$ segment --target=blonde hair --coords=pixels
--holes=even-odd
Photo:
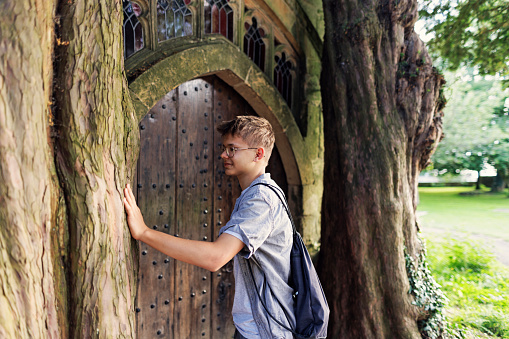
[[[248,143],[250,147],[262,147],[265,149],[267,161],[270,157],[275,141],[275,136],[271,124],[264,118],[253,116],[239,116],[229,121],[224,121],[218,125],[217,130],[221,135],[223,137],[227,135],[238,136]]]

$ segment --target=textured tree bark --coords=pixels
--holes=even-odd
[[[417,2],[413,0],[389,1],[324,0],[326,30],[324,44],[321,85],[324,111],[325,165],[324,181],[325,185],[322,210],[322,242],[320,256],[320,274],[331,309],[329,332],[330,338],[421,338],[418,322],[426,319],[429,315],[423,308],[413,305],[414,297],[409,291],[410,287],[405,258],[406,253],[419,262],[422,249],[415,216],[417,200],[417,178],[420,171],[425,167],[441,136],[441,108],[440,89],[445,81],[434,69],[425,47],[412,28],[417,18]]]
[[[122,3],[118,1],[76,1],[61,1],[57,10],[60,20],[57,26],[59,45],[55,55],[56,105],[55,135],[57,143],[56,159],[68,213],[70,251],[69,266],[70,332],[69,336],[76,338],[135,337],[134,299],[136,292],[136,250],[126,223],[122,200],[124,184],[132,178],[133,163],[137,143],[138,131],[123,75],[122,26]]]
[[[63,273],[58,250],[53,246],[60,230],[56,224],[58,205],[54,203],[59,188],[54,181],[55,170],[49,142],[49,111],[52,86],[53,17],[55,4],[51,1],[17,0],[7,0],[0,3],[0,287],[0,338],[59,338],[61,333],[59,326],[65,315],[58,309],[57,304],[65,308],[65,295],[56,293],[54,283],[59,283]]]

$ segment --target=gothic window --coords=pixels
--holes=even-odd
[[[246,33],[244,36],[244,51],[247,56],[263,71],[265,70],[265,44],[262,38],[266,35],[263,29],[258,27],[257,21],[254,16],[252,19],[252,25],[246,22],[245,25]]]
[[[233,10],[228,3],[230,0],[204,0],[205,20],[205,34],[212,34],[217,33],[224,36],[228,39],[233,42],[233,31],[234,19]]]
[[[123,10],[124,18],[123,25],[124,47],[124,57],[127,58],[144,47],[144,39],[142,26],[137,18],[141,13],[141,9],[139,5],[135,3],[132,3],[127,0],[123,0]]]
[[[292,68],[292,65],[290,61],[286,59],[286,54],[283,52],[281,56],[275,56],[274,81],[273,79],[275,85],[287,103],[291,109],[292,76],[291,72]]]
[[[191,10],[187,6],[192,0],[157,0],[157,24],[158,40],[159,42],[174,38],[192,35],[192,21],[193,19]]]

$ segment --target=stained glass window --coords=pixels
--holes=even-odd
[[[127,0],[123,0],[123,12],[124,16],[123,27],[124,49],[124,57],[127,58],[144,47],[144,38],[143,29],[141,24],[137,18],[141,13],[141,9],[139,5],[131,2]]]
[[[257,21],[254,16],[252,19],[252,25],[246,22],[245,25],[246,33],[244,36],[244,51],[255,64],[264,72],[265,60],[265,44],[262,38],[266,35],[263,29],[258,27]]]
[[[230,0],[204,0],[205,12],[205,34],[212,34],[217,33],[224,36],[228,39],[233,42],[233,29],[234,19],[233,10],[228,3]]]
[[[276,55],[275,57],[274,80],[273,80],[275,85],[287,103],[291,109],[291,103],[292,81],[292,74],[291,76],[292,65],[290,61],[286,59],[286,54],[282,53],[281,57]]]
[[[187,6],[192,0],[157,0],[157,7],[158,35],[158,41],[163,41],[174,38],[192,35],[192,12]]]

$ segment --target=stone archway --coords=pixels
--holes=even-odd
[[[289,192],[298,191],[302,181],[300,168],[309,161],[302,136],[290,110],[279,93],[266,76],[254,65],[250,59],[231,43],[221,40],[216,43],[193,47],[178,52],[155,64],[131,82],[129,86],[137,116],[140,120],[164,95],[186,81],[205,75],[216,75],[229,85],[246,100],[256,113],[270,121],[276,134],[276,145],[280,152],[289,187]],[[290,204],[299,209],[299,203],[290,199]]]
[[[290,110],[284,100],[268,78],[235,46],[223,40],[216,43],[192,47],[176,53],[152,66],[130,83],[129,87],[138,120],[142,123],[150,119],[150,112],[155,112],[161,104],[161,98],[169,100],[166,106],[171,106],[172,94],[183,86],[191,86],[186,90],[200,93],[201,80],[217,77],[250,107],[251,113],[264,117],[270,121],[276,134],[276,145],[285,174],[290,206],[293,211],[302,211],[302,174],[300,168],[309,168],[309,161],[303,138]],[[141,312],[147,312],[143,316],[145,326],[150,326],[145,331],[149,336],[158,331],[158,327],[165,328],[167,332],[183,335],[190,329],[199,331],[193,334],[221,338],[232,329],[227,325],[224,309],[216,313],[222,315],[215,319],[203,315],[197,320],[193,316],[210,307],[204,314],[217,307],[214,303],[204,301],[208,293],[202,291],[210,291],[216,295],[229,284],[231,279],[229,272],[220,272],[221,277],[210,276],[207,280],[201,280],[206,274],[199,269],[195,272],[187,268],[182,276],[192,276],[193,285],[186,289],[178,288],[176,281],[180,280],[167,281],[166,276],[156,272],[155,268],[161,265],[169,265],[173,261],[169,258],[153,258],[142,245],[140,260],[140,266],[143,260],[147,261],[147,273],[140,272],[141,280],[150,281],[155,284],[161,284],[165,281],[172,286],[173,295],[166,296],[164,300],[146,297],[143,305],[138,303]],[[150,312],[164,309],[173,310],[171,317],[164,321],[173,324],[157,325],[150,322]],[[194,236],[204,240],[204,225],[214,223],[212,219],[208,222],[193,219],[193,223],[200,226],[198,232],[190,230],[189,235],[184,232],[182,236]],[[153,226],[165,228],[165,223],[156,221],[160,212],[167,213],[147,200],[147,208],[156,210]],[[182,210],[199,208],[195,206],[185,206],[185,199],[176,195],[171,198],[175,206],[182,203]],[[143,182],[144,189],[166,191],[161,182],[156,184],[156,190],[152,187],[154,183]],[[176,190],[184,189],[186,184],[196,184],[191,190],[204,190],[203,183],[185,182],[182,188],[171,188]],[[189,304],[187,308],[181,308],[179,302],[175,305],[171,300],[180,300]],[[219,222],[226,222],[228,209],[226,205],[220,208],[226,219]],[[174,280],[181,268],[173,268]],[[230,195],[234,193],[234,182],[228,182],[233,186]],[[214,133],[214,129],[210,125],[208,133]],[[203,219],[205,213],[196,213]],[[218,169],[206,169],[215,173]],[[193,326],[187,326],[181,322],[186,322]],[[293,215],[299,219],[299,212]],[[228,307],[230,301],[221,307]],[[229,294],[224,290],[226,299]],[[177,291],[184,291],[181,296]],[[206,288],[200,285],[211,285]],[[168,228],[175,227],[168,224]],[[210,332],[204,328],[211,328]],[[215,236],[211,233],[208,237]],[[179,209],[175,208],[176,214]]]

